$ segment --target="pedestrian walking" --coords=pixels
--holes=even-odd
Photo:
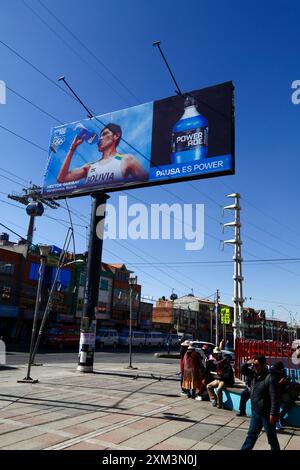
[[[247,402],[250,398],[251,380],[252,378],[246,375],[245,380],[246,378],[245,383],[246,387],[245,388],[242,392],[240,398],[239,412],[235,415],[241,417],[243,416],[246,416],[246,406]],[[243,363],[242,367],[242,369],[244,365]],[[253,365],[249,366],[252,367],[252,366]]]
[[[251,360],[244,364],[241,370],[242,375],[251,378],[251,390],[250,388],[252,411],[252,415],[247,436],[241,450],[252,450],[263,427],[265,430],[271,450],[280,450],[275,427],[279,411],[279,393],[278,382],[275,377],[270,374],[266,366],[266,357],[258,355]]]
[[[271,370],[271,375],[273,375],[278,382],[279,387],[280,403],[280,408],[281,408],[276,426],[276,431],[281,431],[284,427],[284,417],[288,412],[291,408],[297,396],[294,392],[296,384],[290,381],[291,380],[287,377],[283,362],[279,361],[275,363]]]

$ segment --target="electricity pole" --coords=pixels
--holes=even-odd
[[[242,241],[241,238],[241,231],[240,214],[241,208],[239,202],[241,196],[237,193],[227,195],[228,198],[234,198],[234,204],[224,207],[225,210],[233,210],[235,215],[235,221],[223,224],[224,227],[234,228],[235,234],[234,239],[224,241],[225,244],[230,244],[234,246],[234,254],[233,258],[234,262],[234,295],[233,299],[234,305],[234,321],[232,325],[233,329],[234,347],[236,338],[242,338],[243,336],[243,286],[242,265],[243,260],[241,250]]]
[[[42,215],[44,211],[43,204],[47,205],[49,208],[56,209],[61,205],[53,199],[49,198],[44,198],[42,194],[42,188],[32,183],[31,186],[27,188],[23,188],[23,193],[19,193],[13,192],[10,194],[8,194],[8,198],[17,201],[17,202],[26,206],[26,211],[30,218],[27,233],[27,243],[32,244],[33,240],[33,236],[35,217]]]

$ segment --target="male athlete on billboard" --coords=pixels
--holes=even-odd
[[[69,170],[72,158],[76,150],[84,141],[84,137],[80,136],[75,137],[59,172],[57,179],[58,183],[63,183],[77,181],[85,178],[85,185],[90,186],[107,184],[111,185],[116,182],[135,180],[147,180],[148,174],[143,167],[137,158],[130,154],[121,154],[117,152],[117,148],[122,136],[122,131],[120,126],[116,124],[108,123],[101,132],[98,143],[98,150],[102,153],[102,157],[95,162],[87,163],[81,167]]]

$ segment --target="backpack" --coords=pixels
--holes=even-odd
[[[231,386],[231,388],[234,384],[234,380],[235,381],[233,369],[230,363],[226,363],[228,364],[225,364],[222,375],[222,379],[225,383],[226,386]]]

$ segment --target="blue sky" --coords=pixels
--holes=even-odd
[[[41,148],[35,147],[0,128],[0,175],[11,178],[14,182],[0,176],[1,186],[0,200],[10,202],[5,195],[9,192],[20,191],[26,182],[19,178],[41,185],[46,164],[50,127],[86,118],[86,111],[54,84],[62,74],[86,103],[98,115],[173,95],[174,86],[157,50],[151,44],[159,39],[182,91],[188,91],[232,80],[235,86],[236,120],[236,175],[152,188],[113,193],[110,201],[116,205],[118,196],[127,194],[129,202],[162,203],[196,203],[205,205],[205,247],[199,251],[184,251],[184,241],[144,240],[105,241],[104,260],[108,262],[125,262],[138,276],[143,286],[143,295],[157,297],[170,294],[173,287],[179,296],[193,289],[195,294],[205,297],[220,289],[222,301],[230,303],[233,290],[233,266],[184,265],[180,267],[141,265],[137,263],[206,261],[217,260],[228,261],[232,259],[232,249],[227,247],[221,252],[219,240],[232,237],[230,230],[222,234],[219,224],[232,220],[228,214],[222,219],[221,206],[229,203],[225,195],[236,190],[241,193],[243,253],[244,259],[299,258],[300,221],[298,216],[299,186],[299,137],[300,107],[291,103],[292,82],[300,78],[298,54],[300,6],[297,1],[192,1],[162,0],[143,1],[131,0],[95,1],[41,0],[70,31],[72,35],[36,0],[1,0],[0,77],[8,87],[6,105],[0,105],[0,125],[32,141]],[[246,305],[267,310],[267,314],[289,320],[289,311],[295,316],[300,309],[299,287],[300,264],[282,263],[244,264],[244,295],[248,298]],[[63,209],[52,211],[47,209],[45,215],[36,222],[35,243],[49,242],[61,246],[67,229],[67,212]],[[69,201],[76,225],[76,250],[86,250],[86,232],[90,211],[90,197],[82,197]],[[1,222],[24,236],[29,220],[24,210],[0,202]],[[48,80],[13,53],[3,43],[25,58],[54,82]],[[19,97],[14,92],[33,102],[53,117],[44,114]],[[77,36],[93,53],[93,58],[73,36]],[[3,171],[13,172],[18,178]]]

